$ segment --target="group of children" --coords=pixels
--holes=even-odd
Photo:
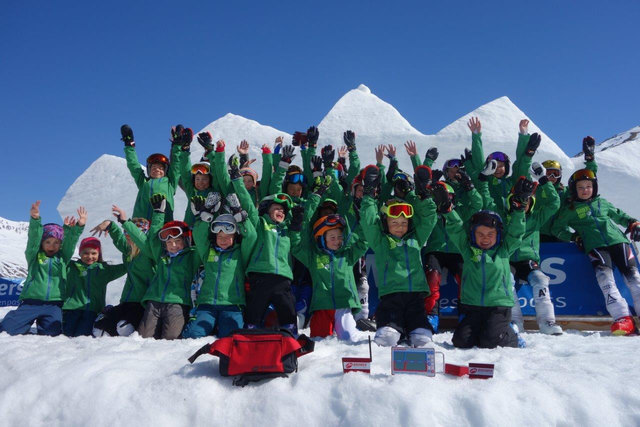
[[[640,278],[628,238],[612,221],[625,227],[632,240],[640,240],[640,224],[598,195],[593,138],[583,139],[586,168],[572,173],[566,190],[561,183],[562,167],[555,159],[535,164],[532,158],[541,142],[540,134],[528,134],[528,120],[521,120],[515,162],[501,151],[484,156],[479,119],[469,120],[473,143],[460,158],[446,160],[441,170],[432,169],[439,150],[430,147],[422,161],[412,140],[405,144],[414,171],[400,170],[394,145],[376,147],[376,164],[360,169],[355,133],[346,130],[339,153],[329,144],[317,156],[318,128],[294,134],[291,146],[278,137],[273,150],[267,145],[262,146],[262,178],[251,166],[247,141],[242,141],[233,155],[226,157],[224,140],[214,143],[209,132],[196,134],[180,125],[171,129],[171,155],[153,154],[147,160],[146,174],[138,161],[132,128],[123,124],[121,132],[128,167],[139,190],[131,218],[117,205],[112,206],[115,220],[105,220],[93,229],[94,235],[108,235],[122,255],[122,264],[112,265],[103,262],[100,240],[93,236],[80,241],[79,260],[71,259],[88,217],[85,208],[78,208],[78,218],[66,217],[63,226],[41,223],[38,201],[32,205],[27,249],[28,273],[20,298],[20,306],[6,315],[0,329],[11,334],[26,334],[35,320],[39,334],[77,336],[125,336],[137,331],[141,336],[169,339],[229,335],[234,329],[277,325],[296,334],[298,329],[309,326],[312,338],[332,336],[354,342],[366,339],[366,331],[375,331],[375,342],[388,347],[401,343],[420,347],[430,342],[439,325],[439,287],[446,270],[451,272],[457,284],[459,321],[451,342],[458,348],[524,345],[518,334],[524,324],[515,290],[516,280],[532,285],[540,332],[558,336],[563,330],[556,322],[549,291],[549,279],[540,269],[540,241],[558,239],[575,242],[590,258],[611,317],[613,335],[629,335],[636,331],[632,316],[613,279],[613,266],[621,270],[637,308],[640,304]],[[119,305],[105,306],[106,284],[126,274]],[[174,219],[174,195],[179,187],[190,200],[182,222]],[[375,313],[369,313],[367,271],[373,269],[379,300]],[[194,139],[205,149],[201,161],[191,165],[190,150]],[[364,255],[369,250],[374,253],[375,265],[366,265]],[[302,167],[293,164],[298,146]]]

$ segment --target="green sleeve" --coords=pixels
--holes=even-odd
[[[271,176],[273,173],[273,161],[271,153],[263,153],[262,156],[263,163],[262,166],[262,174],[260,182],[259,193],[259,198],[261,201],[264,197],[268,196],[268,192],[271,180]]]
[[[384,237],[381,229],[380,220],[377,210],[377,205],[375,200],[366,194],[362,201],[360,215],[361,213],[361,220],[360,224],[366,240],[374,251],[382,246],[382,244]]]
[[[450,237],[451,235],[451,240],[458,249],[462,254],[466,253],[469,249],[470,244],[467,232],[466,231],[463,226],[463,221],[455,210],[452,210],[451,212],[444,214],[446,221],[446,230]]]
[[[270,182],[269,191],[268,195],[271,195],[282,192],[282,187],[287,170],[280,166],[280,162],[278,162]]]
[[[603,199],[601,200],[608,205],[608,214],[611,219],[618,224],[625,227],[628,227],[630,223],[635,221],[635,219],[631,217],[620,209],[616,208],[609,202]]]
[[[342,194],[343,190],[337,179],[336,180],[334,171],[336,170],[331,167],[325,170],[325,173],[327,176],[331,176],[332,179],[326,194],[324,197],[332,199],[338,202],[342,199]]]
[[[75,248],[80,236],[84,230],[84,226],[76,225],[72,227],[66,226],[63,226],[64,232],[64,237],[61,248],[62,254],[63,259],[68,263],[73,255]]]
[[[595,156],[594,155],[594,160],[590,161],[585,161],[585,168],[590,170],[597,174],[598,168],[598,166],[595,160]]]
[[[198,218],[196,218],[193,228],[193,238],[196,249],[201,259],[206,260],[208,255],[211,243],[209,237],[209,223],[203,221]]]
[[[494,211],[498,211],[494,200],[490,193],[488,186],[488,181],[482,181],[478,180],[476,187],[477,190],[480,194],[483,201],[483,209]]]
[[[253,225],[255,228],[257,225],[259,220],[259,216],[258,211],[249,193],[246,188],[242,179],[239,178],[231,181],[234,190],[237,195],[241,205],[243,209],[247,211],[248,215],[248,219]]]
[[[512,211],[507,225],[503,244],[507,252],[510,256],[520,247],[525,230],[525,215],[523,211]]]
[[[243,261],[245,267],[249,264],[251,255],[253,251],[257,241],[257,232],[252,222],[247,220],[237,225],[243,237],[241,244],[241,253]]]
[[[170,155],[171,159],[167,174],[168,181],[173,191],[174,196],[180,177],[180,168],[184,157],[188,157],[188,153],[182,151],[180,145],[174,144],[176,145],[172,145]],[[190,178],[188,181],[191,182]]]
[[[417,155],[418,154],[410,156],[410,157],[413,169],[415,171],[416,168],[421,165],[421,161],[419,156]]]
[[[347,175],[347,183],[350,187],[353,182],[360,172],[361,163],[358,155],[356,150],[354,150],[349,152],[349,165]]]
[[[211,151],[208,156],[210,162],[212,174],[219,187],[221,194],[226,197],[229,194],[233,192],[233,187],[231,183],[230,177],[227,172],[227,168],[225,160],[225,152],[221,152]]]
[[[146,236],[132,221],[126,221],[122,226],[129,235],[134,243],[140,248],[141,252],[145,252],[152,255],[152,259],[157,260],[162,256],[162,245],[155,230],[160,230],[164,223],[164,213],[158,213],[154,211],[152,217],[149,233]]]
[[[126,256],[130,253],[130,248],[128,244],[125,236],[122,232],[120,228],[115,221],[111,221],[109,228],[109,235],[111,238],[114,245],[119,252]]]
[[[469,191],[463,193],[462,197],[464,204],[456,208],[456,210],[463,221],[464,222],[468,221],[472,215],[483,208],[483,199],[481,195],[475,187]]]
[[[28,263],[35,259],[40,248],[43,234],[43,226],[40,218],[36,219],[30,217],[30,220],[28,232],[28,237],[27,244],[25,252],[25,256]]]
[[[311,245],[313,244],[311,225],[311,220],[317,208],[320,203],[321,199],[317,194],[311,193],[306,201],[302,228],[300,232],[291,232],[289,233],[291,240],[292,253],[300,262],[308,268],[310,264],[312,255]]]
[[[531,171],[530,171],[533,161],[533,157],[525,154],[526,148],[530,138],[530,134],[523,135],[519,134],[516,153],[517,152],[515,161],[513,165],[512,181],[515,183],[521,175],[529,179],[531,178]]]
[[[560,198],[555,188],[552,183],[549,181],[538,189],[534,208],[534,212],[531,217],[526,219],[529,221],[532,219],[536,222],[536,226],[538,230],[557,212],[560,207]]]
[[[356,233],[351,233],[351,242],[349,247],[347,250],[347,261],[349,265],[353,265],[366,253],[368,249],[368,245],[366,240],[361,237]]]
[[[127,273],[127,265],[123,263],[118,264],[114,265],[105,264],[107,283],[117,279],[123,276]]]
[[[520,134],[519,132],[516,150],[516,159],[521,157],[525,155],[526,147],[530,138],[530,134]]]
[[[485,157],[483,149],[482,138],[481,139],[482,133],[472,133],[472,156],[471,161],[472,165],[472,169],[479,172],[483,170],[484,167]]]
[[[406,200],[414,206],[414,224],[416,232],[416,237],[420,246],[424,246],[434,227],[437,221],[436,208],[434,201],[430,198],[421,200],[412,192],[407,194]]]
[[[303,169],[303,174],[307,182],[312,182],[313,175],[311,163],[311,158],[309,154],[309,150],[307,149],[302,149],[301,148],[300,153],[302,159]]]
[[[134,147],[125,146],[124,149],[127,166],[138,188],[140,189],[144,183],[146,179],[145,174],[138,160],[138,156]]]
[[[425,158],[423,164],[423,165],[427,166],[432,169],[433,169],[434,160],[430,158],[425,156]],[[419,162],[419,157],[418,160]]]
[[[176,156],[176,160],[178,161],[178,167],[183,188],[187,196],[187,199],[190,200],[194,196],[195,192],[195,187],[194,187],[191,175],[191,165],[190,156],[184,151],[180,150],[180,154],[179,152]]]
[[[558,212],[551,226],[550,234],[556,237],[561,240],[566,241],[571,241],[573,235],[568,228],[569,216],[569,210],[568,205],[564,205]]]

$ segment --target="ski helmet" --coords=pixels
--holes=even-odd
[[[505,172],[504,177],[508,177],[511,173],[510,162],[508,155],[503,152],[499,151],[495,151],[488,155],[486,161],[495,160],[501,162],[503,162],[505,166]]]
[[[346,226],[346,222],[342,216],[335,214],[330,215],[319,218],[314,224],[313,229],[313,235],[316,242],[321,249],[326,249],[326,246],[324,236],[326,232],[332,229],[344,229]]]
[[[221,214],[214,219],[211,223],[210,227],[211,233],[216,234],[221,231],[227,234],[233,234],[237,232],[237,224],[235,219],[232,214]]]
[[[185,247],[190,247],[192,244],[192,233],[190,227],[185,222],[181,221],[174,220],[166,223],[164,225],[158,233],[158,238],[163,242],[165,242],[171,238],[175,238],[182,237],[185,242]]]
[[[462,168],[463,164],[461,159],[453,158],[452,159],[446,160],[443,165],[442,171],[446,174],[447,170],[454,167]]]
[[[336,212],[337,214],[338,207],[337,203],[335,200],[327,198],[318,206],[317,210],[318,212],[322,210],[323,209],[331,209],[335,215]]]
[[[412,177],[404,172],[400,170],[399,170],[393,175],[392,180],[392,182],[394,186],[400,181],[404,181],[408,182],[409,187],[409,191],[411,191],[415,189],[415,185]]]
[[[542,161],[542,166],[547,170],[555,170],[559,171],[559,175],[555,177],[559,180],[562,178],[562,167],[560,163],[556,160],[547,160],[543,162]]]
[[[283,186],[286,191],[286,186],[291,183],[296,184],[301,184],[304,188],[306,185],[306,178],[302,170],[299,166],[295,165],[291,165],[288,169],[285,176]]]
[[[352,183],[351,184],[351,196],[355,198],[355,191],[357,186],[363,186],[363,174],[359,173],[354,179]]]
[[[43,225],[43,232],[41,242],[51,237],[55,238],[62,241],[64,237],[63,227],[57,224],[53,223],[48,223]]]
[[[480,210],[471,216],[470,223],[471,226],[470,231],[470,239],[471,245],[479,249],[480,249],[476,241],[475,235],[476,229],[480,226],[485,226],[495,228],[497,232],[496,242],[490,249],[500,244],[503,230],[503,223],[502,219],[498,213],[488,210]]]
[[[169,159],[163,154],[161,153],[155,153],[151,155],[147,158],[146,166],[147,164],[147,174],[150,169],[152,164],[161,164],[164,166],[165,174],[167,173],[170,163]]]
[[[253,180],[254,186],[257,185],[258,177],[258,173],[253,169],[249,167],[244,167],[239,170],[240,175],[244,177],[245,176],[251,176]]]
[[[571,196],[573,200],[579,200],[577,194],[576,184],[580,181],[585,180],[591,181],[593,186],[593,190],[591,198],[597,197],[598,193],[598,184],[597,177],[594,171],[587,169],[580,169],[572,174],[569,180],[568,184]]]
[[[258,208],[259,215],[261,216],[267,213],[270,207],[273,203],[279,204],[283,206],[285,211],[285,215],[289,212],[293,204],[291,198],[288,194],[284,193],[277,193],[264,197],[260,202]]]

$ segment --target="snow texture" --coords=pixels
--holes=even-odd
[[[24,278],[27,274],[27,267],[25,257],[26,244],[28,236],[28,222],[18,222],[0,218],[0,277],[15,278]]]

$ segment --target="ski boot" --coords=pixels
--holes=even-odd
[[[377,329],[375,321],[371,319],[367,318],[361,318],[356,321],[356,328],[361,331],[370,332],[376,332]]]
[[[611,326],[611,331],[612,335],[617,336],[626,336],[635,334],[636,330],[635,325],[631,316],[625,316],[613,322]]]
[[[541,333],[548,335],[562,335],[563,333],[562,327],[553,321],[548,321],[540,322],[539,325],[539,329]]]

